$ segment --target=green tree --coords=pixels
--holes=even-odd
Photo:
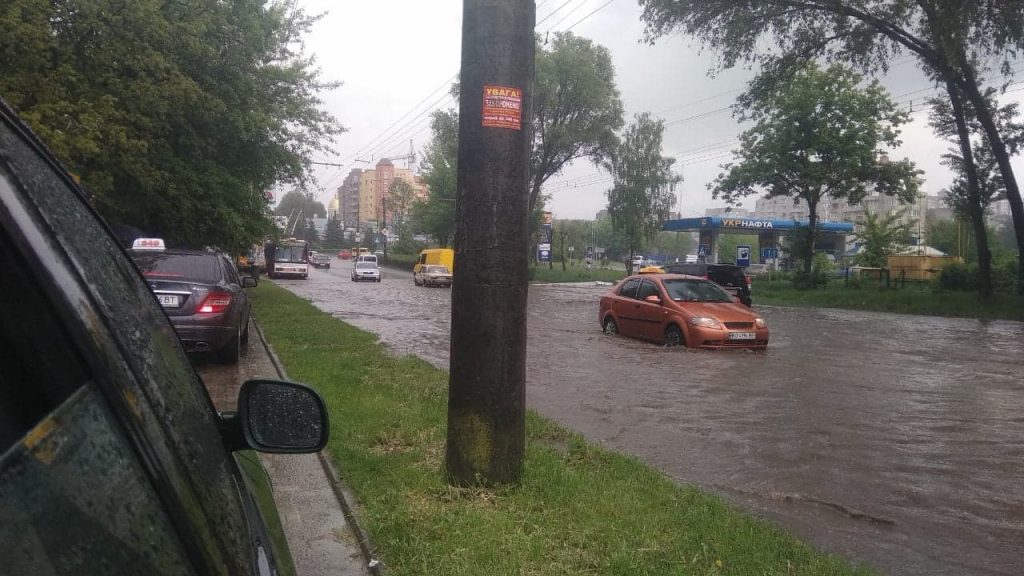
[[[692,239],[688,233],[660,231],[655,237],[649,247],[653,255],[659,256],[658,258],[670,263],[677,257],[681,262],[685,257],[693,248],[693,243]]]
[[[311,194],[295,190],[285,194],[273,212],[274,215],[288,217],[287,223],[284,229],[286,235],[302,236],[306,234],[304,229],[309,218],[326,216],[326,210],[320,202],[315,200]]]
[[[752,257],[757,250],[759,237],[755,235],[728,234],[719,235],[718,250],[718,258],[720,262],[735,262],[737,251],[737,247],[741,245],[746,245],[751,247]]]
[[[860,89],[861,77],[842,66],[833,66],[823,70],[811,63],[774,90],[753,92],[737,109],[741,119],[754,121],[755,125],[741,135],[738,161],[724,166],[725,170],[710,187],[714,197],[733,203],[752,194],[765,193],[766,197],[790,196],[807,203],[810,224],[796,239],[795,247],[805,273],[811,272],[818,221],[818,205],[825,197],[846,199],[850,204],[857,204],[872,191],[892,195],[909,202],[918,192],[918,172],[910,161],[881,162],[875,157],[881,146],[896,147],[899,143],[899,127],[907,119],[877,82]]]
[[[863,220],[859,224],[859,230],[855,232],[854,237],[862,245],[855,259],[857,264],[870,267],[886,267],[888,262],[888,256],[894,254],[898,248],[909,243],[912,236],[912,230],[910,225],[904,221],[902,213],[883,215],[876,214],[866,210]]]
[[[326,148],[341,129],[334,118],[323,111],[318,94],[336,85],[320,81],[314,61],[303,54],[301,39],[314,21],[290,0],[218,2],[207,0],[121,2],[115,7],[107,0],[5,0],[0,5],[0,93],[93,193],[96,207],[108,221],[134,225],[178,245],[215,245],[237,253],[272,231],[264,192],[280,182],[302,182],[308,173],[310,155]]]
[[[301,231],[300,238],[308,242],[313,246],[317,246],[319,243],[320,237],[312,219],[302,221],[305,223],[300,230]]]
[[[957,218],[929,221],[927,231],[928,245],[949,255],[962,257],[968,262],[974,262],[977,257],[977,251],[974,246],[973,236],[970,225],[966,226]]]
[[[985,81],[997,83],[1011,76],[1024,42],[1024,13],[1019,2],[965,2],[958,0],[828,0],[809,2],[793,0],[766,0],[751,3],[728,0],[640,0],[649,41],[679,29],[698,38],[705,44],[721,52],[717,68],[729,68],[741,63],[755,63],[763,70],[767,85],[790,76],[790,66],[814,59],[844,60],[866,72],[887,70],[891,59],[906,52],[916,59],[921,68],[945,90],[952,107],[960,108],[961,103],[970,103],[1005,185],[1013,219],[1018,253],[1018,291],[1024,294],[1024,204],[1010,161],[1010,153],[991,101],[986,99]],[[962,127],[956,132],[971,187],[971,133]]]
[[[373,226],[368,224],[364,228],[361,239],[360,247],[364,247],[374,252],[377,248],[378,242],[378,235]]]
[[[1003,198],[1006,194],[1006,187],[997,163],[970,103],[961,103],[955,108],[950,102],[934,99],[930,122],[937,134],[943,137],[955,139],[958,145],[943,157],[943,163],[952,169],[956,177],[952,184],[944,191],[946,202],[972,225],[978,265],[977,288],[984,297],[992,294],[992,253],[986,219],[986,212],[993,201]],[[1018,120],[1018,107],[1015,103],[999,107],[995,100],[995,90],[990,90],[986,97],[994,113],[995,122],[1005,136],[1004,140],[1008,153],[1013,154],[1019,152],[1024,136],[1024,126]],[[962,131],[975,136],[967,140],[971,146],[965,151],[962,145],[964,141],[957,136]]]
[[[344,231],[339,220],[331,218],[327,223],[323,240],[323,245],[332,249],[341,249],[345,244]]]
[[[416,229],[430,236],[442,247],[449,246],[454,236],[455,224],[455,199],[457,170],[458,130],[458,114],[454,111],[438,111],[433,114],[431,121],[432,136],[424,151],[421,163],[421,177],[428,188],[428,194],[426,200],[413,202],[411,210]]]
[[[615,73],[610,54],[606,48],[568,32],[554,33],[550,49],[538,40],[535,65],[535,83],[533,95],[533,144],[530,179],[530,211],[538,209],[542,186],[547,180],[561,171],[566,164],[580,158],[589,157],[596,163],[602,162],[616,144],[616,133],[623,125],[623,107],[615,81]]]
[[[402,179],[395,179],[388,188],[386,200],[386,207],[390,217],[390,227],[394,230],[394,234],[401,238],[409,236],[406,226],[410,211],[415,199],[415,190],[408,182]]]
[[[667,219],[676,199],[673,192],[681,177],[671,171],[675,159],[662,156],[663,121],[654,121],[648,113],[636,115],[636,122],[626,130],[621,142],[610,155],[608,167],[613,175],[613,187],[608,193],[608,210],[615,230],[624,237],[630,260],[646,241],[652,240],[658,232],[662,222]],[[632,273],[631,263],[627,265],[627,272]]]
[[[303,218],[320,217],[325,217],[327,213],[325,207],[310,194],[299,191],[290,191],[283,196],[273,212],[276,216],[305,217]]]

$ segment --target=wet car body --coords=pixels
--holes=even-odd
[[[238,395],[239,412],[218,414],[166,317],[134,264],[88,204],[82,191],[6,105],[0,100],[0,304],[0,463],[0,540],[12,553],[5,556],[4,574],[208,574],[293,575],[294,569],[265,473],[250,449],[272,452],[316,452],[325,444],[328,425],[322,399],[313,391],[298,384],[268,381],[246,381]],[[295,443],[262,444],[257,438],[291,438]],[[292,435],[308,425],[313,434]]]
[[[418,272],[414,272],[414,283],[417,285],[426,286],[451,287],[452,283],[452,275],[446,266],[436,265],[428,265],[422,267]]]
[[[702,278],[675,274],[638,274],[625,279],[601,297],[599,307],[599,321],[604,331],[655,342],[699,348],[726,349],[736,348],[765,349],[768,345],[769,331],[763,319],[747,307],[734,301],[732,297],[713,282]]]
[[[188,352],[213,353],[224,362],[237,363],[241,349],[248,341],[248,327],[251,305],[243,287],[256,285],[250,277],[240,278],[234,268],[226,258],[213,252],[174,250],[132,250],[129,253],[144,275],[150,288],[170,319],[182,343]]]
[[[330,269],[330,257],[324,254],[318,254],[315,258],[313,264],[315,268],[320,269]]]
[[[355,262],[351,275],[351,281],[372,281],[381,282],[381,271],[376,261],[364,260]]]

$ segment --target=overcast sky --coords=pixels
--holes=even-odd
[[[334,0],[299,0],[309,14],[325,13],[307,38],[307,52],[317,57],[324,79],[344,82],[340,88],[323,95],[326,106],[349,130],[336,140],[336,156],[317,159],[343,167],[318,166],[316,172],[319,197],[326,204],[350,168],[370,166],[381,158],[407,155],[410,138],[417,153],[429,138],[429,111],[456,107],[446,88],[459,69],[462,2],[455,0],[382,0],[338,3]],[[742,129],[727,109],[754,73],[732,69],[713,78],[707,74],[715,58],[684,36],[661,39],[653,46],[639,43],[644,29],[636,0],[538,0],[537,29],[541,34],[569,29],[610,49],[628,124],[635,113],[650,112],[666,121],[665,154],[676,158],[675,170],[685,178],[677,191],[683,216],[701,216],[707,208],[723,205],[705,188],[721,170]],[[934,91],[909,58],[898,58],[884,83],[897,101],[912,111],[914,122],[903,129],[904,144],[893,156],[911,158],[925,173],[925,193],[936,194],[951,181],[951,175],[938,161],[949,146],[932,135],[922,103]],[[549,205],[556,218],[591,218],[606,205],[607,176],[587,161],[580,161],[549,181],[546,191],[553,195]],[[1019,101],[1024,91],[1006,94]],[[754,207],[752,198],[744,206]]]

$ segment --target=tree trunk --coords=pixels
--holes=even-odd
[[[985,100],[979,89],[973,71],[967,70],[963,81],[966,95],[974,107],[977,118],[982,125],[992,151],[997,161],[1006,191],[1006,196],[1010,206],[1018,252],[1017,294],[1024,294],[1024,205],[1018,184],[1015,178],[1006,147]],[[979,237],[979,250],[982,245],[981,237]],[[979,262],[979,272],[981,268],[981,262]],[[989,286],[989,295],[992,287]]]
[[[560,244],[561,260],[562,268],[563,272],[566,271],[565,246],[565,238],[566,234],[563,230],[560,235],[560,240],[561,240]]]
[[[455,243],[456,271],[453,285],[450,375],[445,466],[448,482],[458,485],[491,485],[518,482],[522,474],[525,445],[526,310],[528,289],[529,183],[531,102],[534,66],[534,35],[535,9],[533,0],[464,0]],[[503,114],[484,115],[484,85],[515,89],[500,96]],[[516,89],[520,91],[519,122],[508,120],[508,106],[514,105]]]
[[[975,234],[979,268],[978,285],[978,292],[987,299],[992,293],[991,268],[991,253],[988,242],[984,218],[984,209],[981,202],[980,185],[976,166],[973,157],[973,152],[969,129],[964,111],[961,92],[951,81],[947,81],[947,92],[949,96],[957,129],[958,138],[968,190],[968,202],[967,211]]]
[[[806,250],[804,257],[804,272],[809,275],[812,271],[813,260],[815,247],[817,222],[818,218],[817,213],[817,201],[809,202],[808,203],[808,220],[807,237],[804,243]]]

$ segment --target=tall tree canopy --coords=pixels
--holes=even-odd
[[[1006,189],[999,167],[970,103],[961,103],[955,108],[948,100],[934,99],[930,122],[938,135],[954,140],[958,145],[943,156],[943,163],[954,171],[955,177],[953,182],[944,192],[946,201],[961,216],[970,221],[974,234],[974,242],[977,253],[978,275],[977,286],[980,293],[988,296],[992,291],[992,254],[986,222],[986,211],[992,202],[1005,197]],[[992,106],[995,121],[1005,136],[1006,147],[1011,154],[1015,154],[1024,142],[1024,127],[1018,119],[1017,104],[999,106],[995,101],[995,90],[990,90],[986,96]],[[959,134],[965,130],[970,136],[966,152]]]
[[[888,256],[895,254],[898,249],[909,244],[912,234],[910,225],[904,221],[902,213],[880,215],[866,210],[863,220],[859,222],[860,228],[855,234],[856,240],[862,245],[855,259],[859,265],[871,267],[888,267]]]
[[[389,187],[386,197],[386,206],[393,235],[403,238],[408,235],[407,222],[410,210],[416,197],[414,188],[402,178],[395,178]]]
[[[304,55],[301,38],[314,21],[290,0],[186,0],[171,2],[140,0],[118,3],[116,11],[107,0],[5,0],[0,6],[0,93],[93,193],[96,206],[108,220],[134,225],[176,244],[213,245],[239,250],[271,231],[264,192],[279,182],[301,182],[308,172],[310,155],[325,148],[341,128],[333,117],[322,110],[318,92],[335,86],[320,80],[312,59]]]
[[[636,116],[635,122],[626,130],[621,142],[610,154],[608,167],[613,176],[613,187],[608,193],[608,209],[615,230],[625,241],[629,252],[630,262],[638,249],[655,238],[663,221],[667,220],[676,200],[674,189],[682,177],[672,172],[673,158],[662,156],[663,122],[652,118],[647,112]]]
[[[991,102],[986,100],[985,81],[998,82],[1014,73],[1011,66],[1024,46],[1024,3],[1019,0],[988,1],[938,0],[763,0],[756,2],[737,2],[733,0],[640,0],[649,41],[681,29],[719,52],[718,68],[728,68],[743,63],[759,63],[767,79],[777,80],[788,75],[789,66],[817,58],[847,62],[866,73],[886,69],[891,58],[907,52],[916,58],[921,68],[943,88],[955,109],[963,102],[970,103],[1001,174],[1012,213],[1018,250],[1018,291],[1024,294],[1024,205],[1010,160],[1010,154]],[[969,133],[961,128],[957,134],[969,181],[974,179]]]
[[[877,81],[860,89],[861,77],[847,68],[836,65],[823,70],[810,63],[786,82],[774,85],[774,90],[756,92],[736,107],[741,119],[754,121],[755,125],[741,135],[737,162],[729,164],[710,187],[714,195],[732,203],[748,195],[764,193],[766,197],[790,196],[806,202],[809,212],[809,228],[798,244],[805,272],[810,272],[817,226],[817,206],[824,198],[845,199],[854,205],[873,191],[895,196],[906,202],[912,201],[918,192],[917,171],[910,161],[879,161],[877,155],[881,147],[896,147],[899,143],[899,126],[907,120]]]
[[[550,48],[539,42],[536,50],[535,83],[533,96],[534,138],[531,160],[530,186],[530,211],[536,210],[543,183],[560,172],[566,164],[578,158],[589,157],[598,163],[610,152],[616,141],[616,133],[623,125],[623,107],[615,81],[614,67],[608,49],[568,32],[555,33]]]
[[[431,122],[432,136],[424,151],[421,163],[421,176],[428,189],[428,197],[423,201],[415,202],[412,207],[412,216],[418,230],[429,235],[443,247],[447,247],[454,237],[455,223],[455,206],[458,141],[458,114],[454,111],[439,111],[434,113]]]

